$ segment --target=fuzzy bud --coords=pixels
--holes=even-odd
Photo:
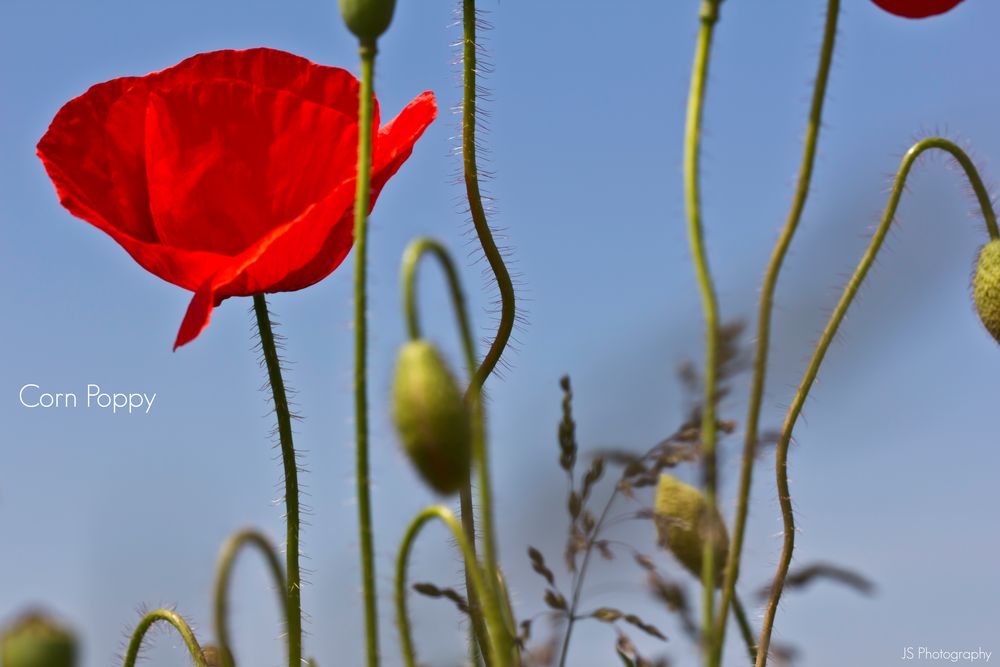
[[[983,247],[980,252],[973,281],[973,294],[976,307],[981,320],[985,327],[996,340],[1000,343],[1000,240],[992,240]]]
[[[683,566],[700,579],[702,575],[703,552],[706,538],[711,530],[714,534],[714,543],[717,584],[721,582],[728,552],[728,537],[722,517],[716,510],[713,517],[708,517],[706,500],[699,490],[666,474],[660,474],[655,501],[655,518],[661,544],[669,549]]]
[[[75,637],[68,631],[41,614],[33,613],[24,616],[5,631],[0,639],[0,663],[5,667],[75,667],[77,650]]]
[[[438,493],[451,494],[460,489],[469,479],[471,460],[471,428],[469,411],[461,391],[443,359],[434,346],[424,340],[406,342],[399,355],[393,389],[393,418],[405,451],[424,480]]]
[[[345,22],[351,32],[364,42],[373,42],[387,30],[392,20],[396,4],[395,0],[339,0],[341,12]]]

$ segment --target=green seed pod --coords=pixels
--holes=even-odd
[[[711,519],[707,513],[707,504],[703,495],[699,490],[666,474],[660,474],[655,501],[655,517],[661,545],[667,547],[684,567],[700,579],[702,575],[703,552],[706,536],[713,530],[715,553],[714,562],[717,573],[717,585],[721,583],[728,552],[728,537],[723,520],[717,511]]]
[[[471,460],[471,430],[469,410],[461,392],[445,362],[434,346],[424,340],[409,341],[400,351],[393,388],[393,418],[405,451],[425,481],[436,491],[442,494],[450,494],[460,489],[469,479]]]
[[[38,613],[33,613],[24,616],[3,633],[0,643],[0,663],[5,667],[75,667],[77,650],[75,637],[67,630],[58,625],[50,619]]]
[[[357,36],[360,40],[373,42],[387,30],[392,20],[395,8],[395,0],[340,0],[340,9],[345,22],[351,32]]]
[[[998,342],[1000,342],[1000,240],[992,240],[981,249],[978,260],[973,282],[973,289],[974,301],[981,320],[985,327]]]

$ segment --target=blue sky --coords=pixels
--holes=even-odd
[[[84,635],[84,667],[111,664],[140,605],[174,604],[210,637],[209,591],[216,552],[226,535],[245,524],[282,536],[279,474],[245,300],[227,300],[199,340],[174,354],[170,347],[190,295],[144,272],[111,240],[61,209],[33,148],[60,105],[98,81],[160,69],[200,51],[265,45],[356,70],[355,42],[341,25],[334,0],[174,2],[6,0],[0,6],[0,298],[7,309],[0,360],[0,623],[28,604],[54,609]],[[674,369],[701,354],[701,316],[685,236],[680,168],[683,119],[698,3],[481,0],[495,29],[486,35],[496,71],[488,80],[495,217],[514,252],[528,318],[504,380],[490,380],[490,421],[502,556],[521,618],[542,611],[541,588],[523,553],[530,543],[559,561],[565,527],[563,482],[557,467],[558,377],[573,374],[581,447],[648,447],[678,426],[687,406]],[[825,584],[785,598],[775,639],[801,647],[800,665],[891,665],[907,646],[997,650],[998,557],[996,407],[1000,351],[976,320],[967,291],[974,255],[987,236],[958,171],[936,156],[916,168],[896,228],[830,353],[797,431],[790,466],[799,524],[797,563],[827,560],[856,568],[878,582],[873,599]],[[864,0],[845,0],[814,190],[780,287],[764,424],[778,426],[822,325],[867,241],[902,153],[921,135],[940,132],[967,146],[989,182],[998,175],[1000,92],[993,39],[1000,8],[987,0],[969,0],[948,16],[921,22],[893,19]],[[817,0],[728,1],[719,28],[707,102],[704,162],[705,225],[724,318],[752,318],[760,276],[790,200],[826,4]],[[460,98],[453,51],[453,2],[400,2],[394,26],[382,43],[376,86],[386,116],[427,88],[437,92],[443,113],[377,203],[371,243],[372,413],[378,565],[386,665],[398,660],[390,606],[391,564],[406,522],[432,496],[421,488],[394,440],[386,409],[393,357],[404,336],[397,285],[400,253],[415,235],[439,236],[461,259],[477,325],[489,334],[491,293],[464,248],[461,188],[453,184],[456,118],[447,112]],[[360,665],[362,646],[352,473],[350,259],[335,275],[306,291],[273,296],[303,420],[297,431],[313,513],[303,543],[311,580],[302,597],[310,619],[306,651],[324,665]],[[263,665],[282,664],[277,607],[259,564],[249,560],[238,568],[233,631],[238,654]],[[644,594],[639,570],[622,561],[596,569],[587,605],[633,609],[672,636],[664,648],[680,666],[697,664],[677,625]],[[770,465],[760,464],[741,586],[746,596],[771,576],[780,545],[780,522]],[[111,415],[99,410],[27,410],[16,399],[25,383],[83,394],[89,382],[111,391],[158,393],[149,415]],[[462,653],[462,634],[450,605],[415,599],[417,640],[428,663],[456,664]],[[414,578],[451,583],[459,567],[442,533],[429,531],[414,561]],[[428,272],[423,294],[425,326],[456,361],[458,348],[440,282]],[[610,665],[613,633],[597,625],[579,634],[570,665]],[[149,653],[154,664],[178,664],[180,642],[164,633]],[[741,378],[723,412],[743,421],[747,378]],[[734,453],[722,462],[727,517],[739,461]],[[620,535],[652,551],[647,526],[633,526]],[[727,664],[743,664],[735,643]],[[660,565],[682,576],[666,553]]]

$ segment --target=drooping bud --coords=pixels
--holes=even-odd
[[[980,252],[973,281],[973,291],[974,301],[980,318],[985,327],[998,342],[1000,342],[1000,240],[992,240],[983,247]]]
[[[395,0],[340,0],[340,9],[345,22],[351,32],[364,42],[373,42],[387,30],[392,20],[396,4]]]
[[[660,474],[655,503],[655,517],[661,545],[667,547],[684,567],[697,577],[701,578],[705,542],[711,534],[714,545],[714,563],[717,573],[717,585],[721,583],[728,552],[728,536],[721,515],[716,511],[709,517],[706,499],[699,490],[666,474]]]
[[[3,633],[0,643],[0,663],[5,667],[74,667],[77,655],[77,647],[74,635],[50,619],[38,613],[32,613],[22,617]]]
[[[436,491],[442,494],[453,494],[468,481],[471,462],[471,427],[468,406],[453,376],[436,348],[425,340],[407,342],[399,353],[393,389],[393,418],[405,451],[424,480]]]

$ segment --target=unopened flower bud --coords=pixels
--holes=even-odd
[[[1000,342],[1000,240],[992,240],[983,247],[980,252],[973,281],[973,291],[974,301],[980,318],[985,327],[998,342]]]
[[[436,491],[442,494],[452,494],[468,481],[471,461],[471,431],[469,411],[464,397],[444,360],[434,346],[425,341],[412,341],[405,344],[399,355],[393,389],[393,418],[405,451],[424,480]]]
[[[700,579],[702,575],[702,569],[705,541],[711,535],[714,546],[714,565],[716,569],[717,584],[721,582],[721,576],[724,571],[728,552],[728,537],[723,520],[717,511],[709,517],[706,499],[699,490],[666,474],[660,474],[655,501],[655,518],[661,544],[669,549],[683,566]]]
[[[4,632],[0,644],[0,663],[5,667],[74,667],[76,660],[76,640],[72,633],[58,625],[50,619],[38,613],[34,613],[23,616]]]
[[[386,31],[392,20],[395,8],[395,0],[340,0],[340,7],[343,18],[350,31],[363,41],[374,41]]]

